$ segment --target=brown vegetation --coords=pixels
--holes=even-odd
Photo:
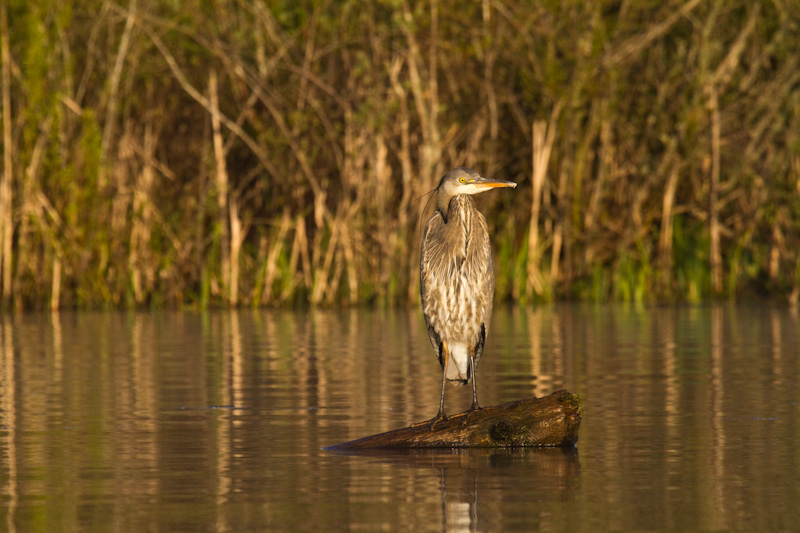
[[[225,0],[211,3],[152,0],[47,2],[0,0],[3,167],[0,176],[0,293],[3,308],[85,306],[393,303],[415,301],[421,199],[447,169],[465,164],[486,175],[521,182],[515,194],[480,200],[494,233],[498,298],[526,301],[564,297],[635,300],[694,300],[746,292],[800,296],[800,17],[785,2],[701,0],[596,2],[453,2],[394,0],[367,2]]]

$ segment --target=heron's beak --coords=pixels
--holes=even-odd
[[[473,185],[477,188],[482,189],[505,187],[515,188],[517,185],[517,183],[503,180],[486,178],[480,177],[474,181]]]

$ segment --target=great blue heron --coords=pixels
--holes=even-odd
[[[445,386],[447,379],[460,386],[473,382],[473,401],[469,412],[479,409],[475,373],[482,354],[491,318],[494,283],[492,256],[486,220],[476,208],[470,196],[498,187],[516,187],[516,183],[482,177],[476,172],[462,166],[446,172],[436,190],[438,207],[427,222],[422,239],[420,269],[421,303],[430,339],[442,369],[442,387],[439,411],[431,422],[431,428],[438,421],[446,419],[444,408]]]

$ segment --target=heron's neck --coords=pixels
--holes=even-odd
[[[438,209],[442,215],[445,223],[449,223],[450,221],[451,215],[455,215],[459,210],[458,208],[464,203],[471,204],[473,199],[467,195],[455,195],[447,197],[439,194],[438,203]]]

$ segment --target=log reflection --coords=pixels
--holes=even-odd
[[[513,517],[504,516],[502,509],[512,502],[524,503],[526,495],[537,494],[547,500],[564,502],[569,498],[569,492],[578,489],[580,480],[579,451],[574,448],[554,449],[471,449],[449,450],[367,450],[356,452],[335,452],[340,455],[369,458],[397,469],[412,469],[424,476],[436,476],[441,502],[441,517],[443,530],[450,532],[470,532],[482,530],[514,530]],[[546,511],[533,519],[544,530],[560,527]],[[498,488],[499,479],[503,486],[516,487],[510,494]],[[421,476],[418,474],[401,478],[416,481]]]

